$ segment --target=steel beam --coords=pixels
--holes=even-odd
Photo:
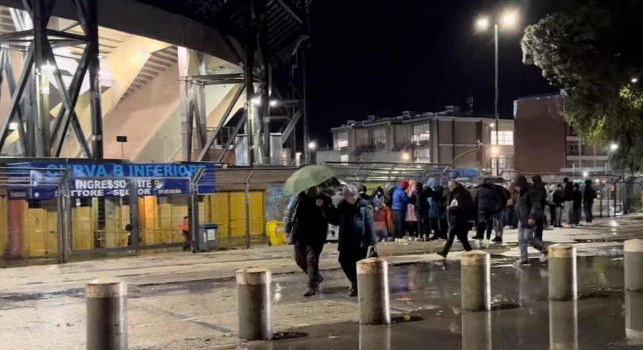
[[[197,160],[199,161],[203,161],[223,126],[227,122],[232,110],[238,101],[245,88],[244,85],[238,89],[230,103],[227,107],[218,124],[215,131],[212,135],[208,140],[203,148],[200,153]]]
[[[234,129],[228,140],[224,146],[222,152],[219,156],[216,162],[217,163],[221,163],[223,160],[238,133],[245,123],[248,115],[246,110],[241,117]]]
[[[3,50],[3,71],[6,72],[7,77],[8,89],[11,97],[15,92],[16,88],[16,84],[15,80],[14,73],[12,66],[9,52],[7,50]],[[18,121],[18,129],[20,141],[22,148],[22,154],[30,154],[30,151],[28,147],[27,138],[24,127],[24,123],[23,114],[21,108],[17,108],[16,112]]]
[[[35,142],[35,155],[38,157],[49,157],[51,153],[49,143],[50,138],[49,133],[50,124],[49,117],[49,84],[47,68],[50,64],[47,62],[46,47],[48,40],[46,35],[50,12],[48,12],[52,2],[51,0],[43,0],[41,1],[34,1],[32,5],[31,17],[33,22],[33,39],[35,55],[34,56],[35,90],[35,103],[36,107],[35,120],[36,133]]]
[[[282,133],[282,144],[285,144],[293,130],[294,130],[297,124],[297,123],[302,115],[302,111],[298,110],[292,117]]]
[[[24,90],[30,77],[33,64],[34,54],[33,50],[30,49],[25,57],[23,68],[16,90],[15,90],[8,110],[8,114],[0,128],[0,151],[1,151],[8,135],[9,127],[17,108],[19,108],[19,104]]]
[[[98,160],[103,159],[103,129],[102,120],[101,93],[99,79],[100,64],[99,57],[99,42],[97,18],[97,0],[86,0],[85,11],[85,16],[79,15],[82,24],[82,18],[86,21],[87,30],[86,34],[89,40],[87,45],[89,70],[89,85],[90,103],[92,127],[92,133],[91,137],[92,145],[92,150],[91,157]]]

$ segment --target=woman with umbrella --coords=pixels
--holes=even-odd
[[[322,193],[321,186],[332,178],[334,174],[330,168],[323,166],[307,166],[294,173],[286,182],[284,189],[297,197],[289,207],[285,220],[285,230],[288,236],[289,243],[294,244],[295,260],[297,264],[308,276],[308,283],[304,296],[308,297],[317,294],[319,285],[324,280],[319,273],[319,258],[326,240],[329,220],[334,214],[334,208],[330,197]]]

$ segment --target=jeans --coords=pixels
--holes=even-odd
[[[587,223],[591,223],[593,219],[592,206],[593,205],[589,203],[585,203],[584,206],[585,218]]]
[[[462,244],[465,251],[471,251],[472,249],[469,243],[467,235],[468,231],[468,226],[458,225],[454,225],[449,228],[449,232],[447,241],[442,251],[444,255],[448,254],[453,243],[456,237],[459,239]]]
[[[564,210],[567,217],[568,223],[570,226],[574,224],[573,207],[573,201],[565,201],[564,204]]]
[[[294,246],[295,254],[295,260],[297,264],[302,270],[302,271],[308,275],[308,287],[315,290],[318,286],[321,278],[319,274],[319,257],[323,248],[323,244],[316,246],[298,241]]]
[[[502,212],[494,214],[493,219],[494,226],[495,232],[495,236],[499,238],[502,238],[504,229],[504,222],[503,218],[504,212]]]
[[[542,242],[534,237],[534,231],[532,227],[524,227],[519,219],[518,224],[518,235],[521,261],[528,261],[528,247],[531,246],[538,250],[542,253],[546,252],[544,245]]]
[[[405,211],[399,210],[393,210],[393,217],[394,233],[394,237],[397,238],[402,238],[404,235],[405,229],[404,231],[405,217],[406,215]]]
[[[564,210],[563,206],[556,206],[555,222],[555,226],[562,226],[563,208]]]

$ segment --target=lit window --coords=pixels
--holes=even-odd
[[[349,147],[348,146],[348,136],[347,132],[342,132],[337,134],[336,143],[337,141],[336,148],[338,150]]]
[[[430,139],[430,124],[426,123],[424,124],[418,124],[413,126],[413,131],[412,142],[416,142],[427,141]]]
[[[496,140],[496,131],[492,129],[491,134],[491,144],[496,145],[498,144],[503,145],[513,145],[514,142],[513,137],[513,131],[505,130],[507,131],[500,131],[498,132],[499,144]]]
[[[414,152],[414,158],[419,161],[429,163],[431,158],[430,153],[430,149],[428,148],[423,148],[419,149],[415,149]]]
[[[341,162],[345,163],[349,161],[349,156],[347,154],[344,154],[340,155],[340,162]]]

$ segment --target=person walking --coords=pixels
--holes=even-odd
[[[304,294],[305,298],[317,294],[319,285],[324,280],[319,273],[319,258],[326,240],[329,220],[334,214],[334,209],[331,198],[321,193],[320,188],[316,186],[306,190],[298,195],[288,208],[288,212],[284,220],[285,224],[284,228],[288,236],[289,243],[294,244],[295,260],[297,264],[308,277],[307,288]]]
[[[533,175],[532,178],[532,189],[534,197],[532,200],[539,202],[539,207],[542,208],[542,215],[538,218],[536,220],[534,231],[534,235],[537,240],[543,241],[543,235],[544,227],[546,223],[545,213],[547,193],[545,186],[540,175]]]
[[[510,193],[505,187],[501,185],[495,184],[495,188],[499,196],[500,203],[498,209],[493,216],[493,223],[495,232],[495,236],[492,242],[502,243],[502,238],[504,230],[504,222],[503,218],[508,202],[510,198]]]
[[[572,200],[573,204],[573,217],[572,215],[573,220],[572,227],[579,225],[580,221],[581,211],[582,199],[582,194],[579,188],[579,184],[575,183],[573,186]]]
[[[491,233],[493,226],[493,217],[498,211],[500,204],[500,197],[496,188],[489,178],[485,178],[482,184],[476,186],[473,198],[474,205],[477,212],[477,227],[475,239],[484,240],[485,238],[484,234],[486,230],[486,242],[490,240]]]
[[[569,226],[573,226],[573,188],[572,184],[566,176],[563,180],[564,207],[565,214],[567,218]]]
[[[593,219],[593,214],[592,212],[594,200],[597,196],[596,191],[592,188],[592,179],[587,179],[585,182],[585,186],[583,194],[583,206],[585,215],[585,219],[587,224],[591,224]]]
[[[560,184],[558,184],[556,189],[553,194],[553,204],[554,202],[556,212],[555,217],[555,222],[554,227],[562,227],[562,222],[564,202],[565,202],[564,195],[563,186]]]
[[[358,189],[353,185],[346,185],[343,190],[344,198],[338,206],[334,216],[331,218],[331,222],[339,226],[339,237],[338,242],[339,258],[339,262],[343,270],[351,285],[350,290],[350,297],[357,296],[357,278],[356,263],[360,260],[366,258],[369,253],[369,247],[374,253],[377,240],[373,230],[373,210],[369,202],[359,197]]]
[[[409,198],[406,192],[409,186],[409,182],[405,180],[401,181],[400,185],[396,187],[392,195],[392,202],[391,207],[393,214],[394,237],[396,242],[401,241],[404,235],[405,231],[404,227],[406,216],[406,212],[408,208]]]
[[[518,234],[520,253],[520,257],[519,264],[524,265],[529,264],[528,259],[528,247],[532,246],[542,253],[540,260],[545,261],[547,257],[547,252],[543,243],[534,237],[534,230],[537,220],[541,219],[543,209],[541,206],[542,202],[538,197],[539,190],[534,190],[528,183],[525,175],[518,175],[514,183],[517,192],[517,196],[515,206],[515,213],[518,223]]]
[[[454,180],[449,181],[449,193],[447,212],[447,219],[449,223],[449,232],[447,241],[444,246],[442,251],[437,254],[445,258],[449,252],[456,237],[460,240],[466,252],[472,250],[467,237],[468,232],[471,227],[471,223],[475,214],[475,209],[471,195],[461,184]]]

